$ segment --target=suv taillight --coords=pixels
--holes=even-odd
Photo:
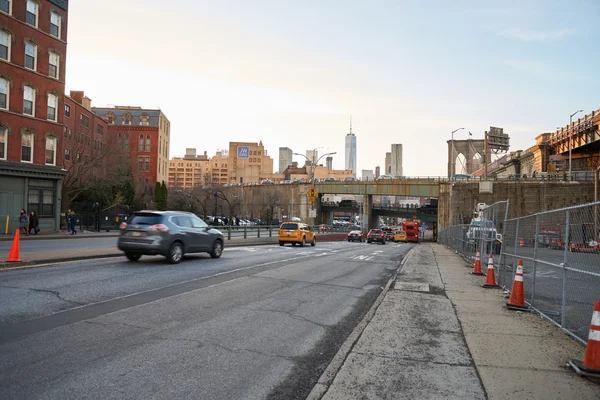
[[[123,222],[119,225],[119,229],[125,229],[127,227],[127,223]]]
[[[166,225],[162,224],[155,224],[150,226],[150,229],[162,231],[164,232],[169,230],[169,229]]]

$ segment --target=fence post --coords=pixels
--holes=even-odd
[[[516,223],[515,234],[515,245],[514,256],[512,261],[511,288],[512,290],[512,282],[514,282],[514,278],[516,274],[516,261],[518,254],[519,238],[520,218],[518,218]]]
[[[504,252],[504,245],[506,228],[508,216],[509,201],[508,198],[505,202],[505,213],[503,222],[502,233],[502,240],[500,244],[499,257],[499,263],[498,261],[499,269],[499,279],[503,281],[505,280],[506,266],[504,265],[505,261]],[[495,240],[494,243],[495,245]]]
[[[269,237],[272,237],[272,224],[270,224],[269,227]]]
[[[540,217],[538,213],[536,216],[535,239],[533,255],[533,268],[532,275],[533,273],[531,299],[530,303],[533,307],[534,304],[536,279],[537,261],[538,239],[539,231]]]
[[[261,225],[257,224],[257,233],[258,231],[257,237],[260,238],[260,226]]]
[[[247,237],[247,226],[248,225],[244,224],[244,236],[243,236],[245,240]]]
[[[231,233],[232,227],[230,224],[228,227],[228,240],[231,240]]]
[[[562,295],[561,318],[561,327],[565,328],[566,316],[566,269],[568,265],[568,258],[569,246],[570,238],[569,240],[570,230],[570,210],[567,210],[566,219],[565,245],[563,257],[563,274]]]

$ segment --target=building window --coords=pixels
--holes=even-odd
[[[3,109],[8,110],[9,106],[9,82],[7,79],[3,78],[0,77],[0,109]]]
[[[45,164],[48,165],[56,165],[56,149],[57,139],[54,137],[47,137],[46,139],[45,154]]]
[[[27,0],[26,15],[26,23],[31,25],[37,28],[38,16],[38,5],[35,1],[29,0]]]
[[[70,149],[65,149],[65,161],[70,161],[71,159],[71,154]]]
[[[34,116],[35,108],[34,110],[35,104],[35,89],[29,86],[24,86],[23,109],[23,113],[27,115]]]
[[[37,47],[33,42],[27,41],[25,44],[25,67],[32,70],[36,70],[36,63]]]
[[[86,115],[81,113],[80,118],[81,125],[87,128],[89,128],[89,117]]]
[[[140,117],[140,125],[147,126],[149,125],[149,117],[147,113],[142,113]]]
[[[0,0],[0,11],[10,14],[10,0]]]
[[[49,76],[56,79],[59,79],[59,67],[60,59],[59,55],[55,52],[50,52],[49,55]]]
[[[117,148],[120,150],[122,147],[122,135],[119,133],[117,137]]]
[[[40,218],[45,217],[53,217],[55,212],[55,181],[38,179],[29,179],[28,202],[28,211],[34,211]]]
[[[123,116],[122,123],[124,125],[131,125],[131,122],[132,118],[131,114],[127,113],[126,112]]]
[[[34,137],[33,133],[23,133],[21,137],[21,162],[33,163],[33,145]]]
[[[11,36],[8,32],[4,30],[0,30],[0,59],[3,59],[7,61],[10,61],[10,52]]]
[[[65,117],[70,118],[70,105],[66,104],[65,105]]]
[[[150,136],[151,135],[147,135],[146,137],[145,150],[146,152],[150,152],[151,147]]]
[[[124,140],[124,150],[128,151],[129,149],[129,135],[127,135],[129,134],[125,135]]]
[[[104,134],[103,127],[102,125],[98,124],[97,127],[97,132],[99,135],[103,135]]]
[[[50,23],[50,34],[58,38],[60,38],[61,25],[61,16],[55,12],[51,12]]]
[[[110,124],[114,124],[115,117],[113,113],[112,112],[108,112],[106,115],[106,119],[109,125]]]
[[[52,94],[48,94],[47,107],[48,107],[47,118],[48,120],[56,122],[57,120],[57,116],[58,98],[56,95]]]
[[[138,152],[142,152],[144,149],[144,137],[143,135],[139,135],[138,144]]]
[[[3,127],[0,126],[0,160],[6,160],[7,148],[7,142],[8,132],[7,128]]]
[[[150,171],[150,157],[139,156],[138,159],[138,171],[143,172],[144,172]]]

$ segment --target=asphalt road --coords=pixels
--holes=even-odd
[[[138,264],[115,258],[58,264],[56,266],[0,272],[0,389],[0,399],[50,399],[77,398],[96,399],[151,398],[238,399],[261,398],[284,399],[305,398],[342,343],[368,310],[411,246],[407,244],[377,244],[332,242],[318,243],[316,247],[264,246],[226,249],[221,259],[214,260],[206,256],[190,256],[177,266],[166,265],[162,258],[143,257]]]

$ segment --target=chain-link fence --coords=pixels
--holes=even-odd
[[[494,260],[498,284],[508,290],[512,289],[517,263],[521,260],[524,266],[524,287],[526,303],[534,310],[553,322],[582,343],[587,341],[590,316],[592,315],[594,301],[600,300],[600,202],[538,213],[533,215],[506,220],[502,228],[502,237],[498,237],[501,247],[499,254],[494,251]],[[473,224],[454,226],[440,233],[440,243],[453,248],[471,262],[473,259],[473,245],[469,239],[469,230],[474,230]],[[482,251],[482,267],[485,268],[487,259]],[[490,228],[492,223],[484,223]]]
[[[438,233],[438,242],[452,248],[467,260],[473,263],[477,250],[480,250],[482,266],[485,270],[490,254],[494,258],[495,262],[499,262],[501,257],[501,252],[503,241],[505,222],[508,215],[509,201],[501,201],[489,206],[482,204],[477,205],[475,212],[470,224],[454,225]]]

